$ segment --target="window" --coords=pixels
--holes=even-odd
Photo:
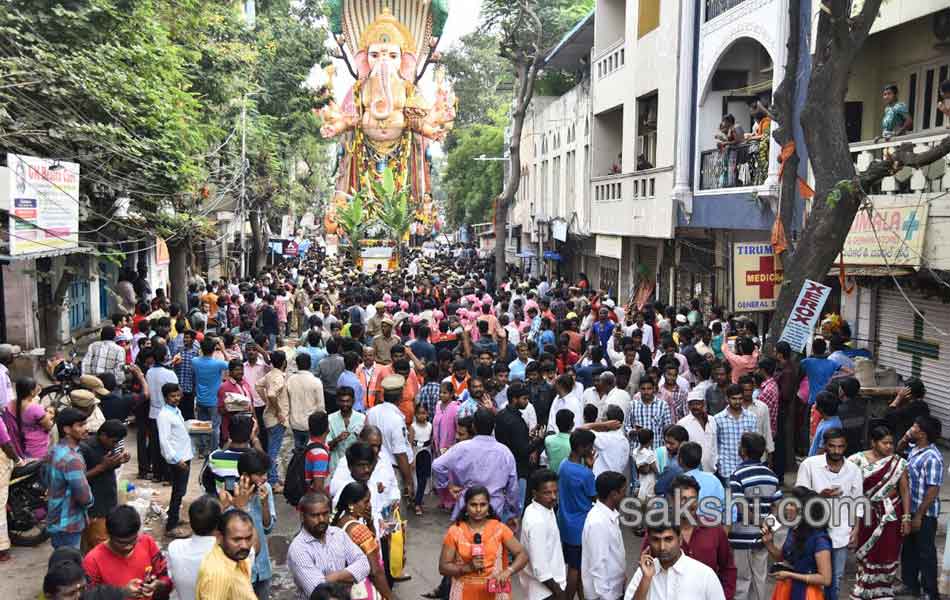
[[[641,38],[659,26],[660,12],[660,0],[640,0],[639,4],[638,27],[638,38]]]
[[[639,171],[656,167],[658,95],[655,91],[637,99],[637,156],[635,169]]]
[[[899,90],[898,99],[906,103],[914,119],[913,131],[921,131],[944,126],[944,115],[936,109],[939,98],[939,82],[946,80],[950,74],[950,62],[945,59],[912,71],[904,78],[903,82],[898,82]]]

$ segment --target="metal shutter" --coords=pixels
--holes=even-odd
[[[897,289],[881,289],[878,295],[877,332],[879,365],[893,368],[906,379],[918,373],[927,388],[926,400],[934,416],[942,421],[944,437],[950,437],[950,345],[944,343],[948,340],[927,323],[922,323]],[[950,306],[939,301],[925,299],[915,292],[905,289],[905,293],[928,321],[944,332],[950,332]]]

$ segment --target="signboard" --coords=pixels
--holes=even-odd
[[[283,254],[286,256],[296,257],[299,253],[299,248],[297,243],[293,240],[284,240],[283,243]]]
[[[566,221],[559,219],[551,222],[551,228],[552,238],[561,242],[566,242],[567,238],[568,225]]]
[[[775,256],[773,248],[769,242],[743,242],[733,244],[733,268],[734,310],[745,312],[774,310],[783,279],[783,270],[780,258]]]
[[[0,192],[0,205],[9,210],[10,256],[24,255],[78,247],[79,213],[79,164],[64,162],[8,153],[7,162],[9,173]]]
[[[831,288],[822,284],[806,279],[792,309],[788,320],[779,341],[788,342],[792,350],[799,352],[805,347],[815,327],[823,307],[831,292]]]
[[[930,204],[923,202],[917,205],[903,206],[888,206],[885,201],[877,200],[871,215],[866,211],[859,211],[852,224],[842,250],[843,261],[848,265],[862,265],[920,267],[924,245],[924,238]]]
[[[156,237],[156,265],[161,266],[170,264],[170,257],[167,245],[164,239],[160,237]]]
[[[595,251],[598,256],[610,257],[612,258],[621,259],[622,251],[622,238],[619,236],[605,235],[597,234],[595,238]]]

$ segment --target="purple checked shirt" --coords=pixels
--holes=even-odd
[[[434,461],[432,468],[436,489],[445,489],[451,484],[463,487],[452,514],[454,520],[464,506],[464,494],[470,487],[481,485],[487,488],[490,494],[490,503],[501,519],[520,515],[520,494],[514,457],[508,448],[495,440],[492,436],[478,435],[473,438],[456,444]]]

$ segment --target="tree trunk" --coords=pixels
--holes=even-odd
[[[187,308],[188,267],[191,253],[191,239],[187,237],[172,237],[168,243],[170,259],[169,267],[170,293],[171,302],[176,303],[184,309]]]
[[[828,9],[819,11],[818,35],[808,87],[808,92],[801,119],[816,184],[810,212],[797,247],[784,262],[784,281],[780,291],[770,329],[770,337],[777,340],[787,323],[791,309],[806,279],[822,281],[832,267],[842,248],[851,224],[865,197],[865,190],[896,170],[900,165],[921,166],[931,163],[950,152],[950,136],[928,151],[916,155],[910,143],[903,145],[890,157],[876,162],[859,176],[855,171],[845,129],[844,106],[848,79],[855,59],[864,44],[881,4],[881,0],[866,0],[860,14],[849,18],[852,4],[847,0],[829,0],[823,5]],[[799,27],[790,27],[790,46],[798,43]],[[790,164],[785,169],[786,178],[795,176]],[[794,23],[798,23],[798,14],[790,14]]]
[[[508,149],[509,168],[502,192],[494,199],[493,222],[495,237],[495,284],[498,285],[504,278],[507,272],[505,239],[507,231],[508,211],[513,203],[520,184],[521,173],[520,154],[521,139],[527,110],[533,97],[535,81],[539,70],[543,65],[544,59],[540,52],[536,52],[532,58],[520,54],[514,59],[516,71],[515,89],[517,93],[514,99],[511,121],[511,132]]]
[[[251,227],[250,252],[244,251],[244,260],[247,261],[248,275],[255,276],[262,271],[266,265],[268,245],[265,239],[265,222],[259,209],[251,209],[249,212],[249,219]]]

